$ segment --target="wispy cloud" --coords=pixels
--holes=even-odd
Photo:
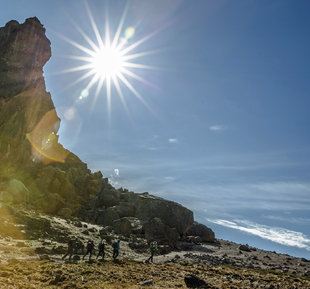
[[[174,181],[175,179],[176,178],[171,176],[167,176],[163,178],[167,181]]]
[[[236,220],[230,221],[222,219],[206,219],[210,222],[230,228],[242,231],[274,242],[283,245],[301,248],[305,249],[310,251],[310,241],[309,237],[302,233],[278,227],[273,227],[265,225],[259,224],[245,220]]]
[[[119,169],[114,169],[114,174],[117,176],[119,176]]]
[[[216,132],[217,131],[222,131],[226,129],[227,127],[223,125],[213,125],[209,127],[209,130],[212,131]]]
[[[179,142],[178,139],[174,138],[170,138],[168,139],[169,143],[178,143]]]

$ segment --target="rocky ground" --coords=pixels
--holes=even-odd
[[[148,246],[145,240],[136,236],[125,237],[117,235],[108,227],[104,228],[74,219],[67,220],[9,207],[1,207],[0,222],[0,252],[1,256],[0,269],[0,288],[141,288],[147,286],[154,288],[186,288],[184,277],[190,274],[197,276],[206,282],[203,288],[310,288],[310,260],[264,251],[246,245],[242,245],[218,239],[216,243],[205,243],[197,244],[184,240],[179,242],[172,252],[167,246],[160,246],[159,252],[154,258],[154,264],[144,263],[149,255]],[[68,238],[73,238],[81,245],[86,243],[88,239],[93,239],[97,245],[101,235],[106,241],[106,259],[102,262],[94,259],[90,262],[81,260],[83,246],[77,247],[74,262],[63,261],[61,257],[66,251]],[[113,262],[111,242],[115,239],[121,239],[121,251],[118,262]]]
[[[248,269],[225,266],[209,266],[202,264],[172,264],[168,263],[158,264],[144,264],[140,262],[128,260],[122,260],[118,262],[114,262],[108,260],[103,262],[93,261],[95,262],[62,263],[46,261],[32,261],[24,262],[16,261],[8,265],[0,265],[0,288],[143,288],[147,287],[152,288],[187,288],[183,278],[189,274],[193,274],[205,280],[204,288],[310,288],[310,280],[303,277],[252,269]]]

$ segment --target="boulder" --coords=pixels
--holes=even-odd
[[[131,236],[129,235],[133,233],[137,234],[142,232],[142,226],[140,220],[136,218],[132,217],[123,217],[123,218],[116,220],[114,220],[113,224],[114,230],[117,234],[121,234],[127,236]]]
[[[239,250],[247,252],[251,252],[251,248],[247,245],[240,245],[239,248]]]
[[[200,244],[202,241],[201,237],[199,236],[187,236],[185,240],[188,242],[196,244]]]
[[[132,241],[134,242],[130,242],[128,245],[130,248],[139,252],[144,252],[149,250],[149,246],[146,242],[136,241]]]
[[[141,287],[148,286],[153,286],[153,280],[151,279],[143,281],[142,281],[137,284],[139,286],[143,286]]]
[[[215,235],[214,233],[211,229],[204,225],[197,222],[194,222],[191,226],[187,232],[187,235],[192,236],[197,236],[201,238],[201,241],[206,242],[215,242]]]
[[[156,217],[155,217],[143,225],[143,229],[144,231],[145,237],[149,242],[155,240],[160,244],[166,244],[172,247],[174,247],[177,241],[178,241],[179,235],[178,231],[174,228],[171,228],[162,222],[162,220]]]
[[[208,284],[202,279],[197,276],[190,274],[185,276],[184,281],[187,287],[190,288],[209,288]]]
[[[186,208],[181,205],[174,202],[170,201],[144,193],[144,194],[137,195],[135,206],[136,208],[136,212],[135,217],[139,218],[142,222],[146,222],[150,220],[155,217],[160,219],[166,225],[171,228],[175,228],[179,235],[185,234],[193,223],[193,212]]]
[[[118,212],[117,213],[117,209],[115,206],[107,209],[103,216],[102,221],[102,222],[98,224],[105,226],[109,226],[109,225],[113,226],[114,219],[115,220],[116,220],[120,218]]]

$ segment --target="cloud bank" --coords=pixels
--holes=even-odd
[[[276,227],[272,227],[252,222],[245,220],[235,220],[231,221],[220,219],[208,219],[208,221],[213,223],[245,232],[254,235],[258,236],[264,239],[266,239],[279,244],[289,246],[301,248],[310,251],[310,239],[303,233],[290,230],[284,228]]]

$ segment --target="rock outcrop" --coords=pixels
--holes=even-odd
[[[215,240],[215,235],[213,231],[211,229],[204,225],[197,222],[194,222],[191,226],[187,232],[187,235],[190,236],[196,236],[200,237],[201,241],[206,242],[214,242]]]
[[[147,193],[139,194],[134,193],[122,188],[117,190],[110,185],[107,179],[104,179],[101,192],[95,198],[88,202],[81,208],[79,216],[86,221],[98,224],[104,226],[113,226],[116,233],[120,233],[126,235],[135,234],[144,237],[148,240],[157,240],[159,243],[174,246],[181,235],[184,236],[193,223],[193,212],[177,203],[154,196]]]
[[[45,35],[45,29],[38,19],[36,17],[27,19],[22,25],[15,21],[8,22],[0,31],[0,151],[0,200],[16,203],[24,203],[46,212],[55,214],[59,212],[67,216],[76,213],[81,205],[97,194],[101,190],[102,177],[101,173],[92,173],[81,160],[58,143],[57,132],[59,128],[60,122],[50,95],[46,90],[43,74],[43,66],[51,56],[50,42]]]
[[[155,239],[164,244],[174,246],[179,237],[185,235],[193,223],[193,212],[174,202],[150,195],[148,193],[138,194],[122,189],[116,189],[108,183],[108,179],[103,179],[101,172],[92,173],[78,157],[66,149],[59,143],[57,134],[60,124],[51,96],[46,90],[43,74],[43,67],[51,56],[50,42],[45,35],[45,29],[37,18],[33,17],[20,24],[16,21],[9,21],[0,31],[0,184],[0,202],[14,203],[45,212],[49,214],[54,214],[67,218],[78,215],[81,219],[103,226],[109,226],[117,233],[127,236],[134,234],[151,240]]]

